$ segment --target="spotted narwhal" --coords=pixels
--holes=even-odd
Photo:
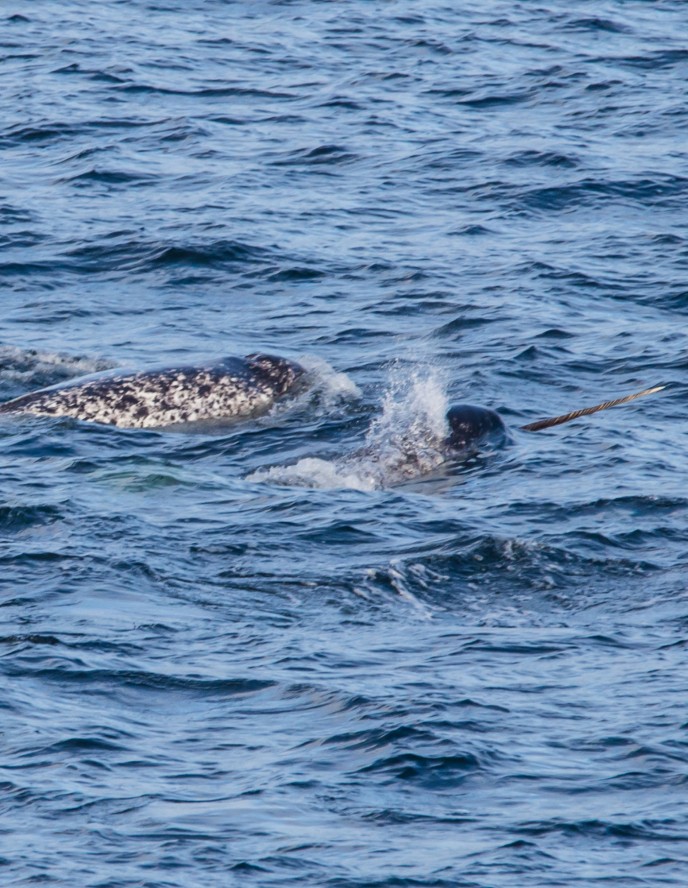
[[[228,357],[216,362],[192,366],[171,367],[134,373],[116,371],[71,381],[66,384],[36,391],[0,404],[0,413],[32,414],[65,417],[128,428],[152,428],[257,415],[266,411],[280,398],[292,391],[305,372],[299,364],[281,357],[263,354],[252,354],[242,358]]]

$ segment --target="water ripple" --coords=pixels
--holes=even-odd
[[[4,417],[0,427],[0,643],[4,883],[155,888],[316,884],[331,888],[684,884],[686,545],[686,296],[685,3],[530,4],[350,3],[185,4],[174,0],[44,2],[3,13],[4,97],[2,122],[0,396],[4,399],[113,367],[140,368],[263,351],[287,355],[306,365],[313,388],[269,415],[227,428],[141,432],[38,417]],[[467,402],[492,406],[510,427],[508,441],[463,459],[442,450],[448,405]],[[534,435],[520,429],[526,423],[663,382],[662,394]]]

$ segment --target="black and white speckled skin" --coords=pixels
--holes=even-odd
[[[229,357],[213,364],[162,369],[130,374],[116,372],[109,376],[88,377],[57,387],[40,390],[0,404],[0,413],[17,413],[72,417],[76,419],[128,428],[150,428],[255,415],[268,410],[277,399],[289,392],[305,371],[300,365],[280,357],[255,354],[243,358]]]

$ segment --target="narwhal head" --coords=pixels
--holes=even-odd
[[[283,394],[290,390],[299,379],[304,375],[305,371],[303,367],[296,362],[277,356],[257,353],[246,356],[246,361],[249,367],[261,383],[268,385],[276,395]]]
[[[505,442],[509,437],[505,424],[496,412],[488,408],[472,405],[460,404],[450,408],[447,413],[447,420],[449,427],[449,434],[445,441],[445,446],[455,452],[468,452],[476,450],[482,445],[487,444],[499,445]]]

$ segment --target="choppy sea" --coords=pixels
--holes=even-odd
[[[3,417],[0,426],[0,883],[91,888],[278,888],[513,888],[683,886],[688,882],[688,494],[686,488],[688,361],[688,8],[684,0],[353,1],[8,0],[0,9],[3,111],[0,122],[0,399],[110,367],[141,368],[265,350],[307,363],[319,379],[313,394],[221,431],[126,430],[54,418]],[[422,455],[427,433],[456,401],[496,408],[513,430],[510,444],[408,476],[399,474],[392,443],[401,437]],[[659,383],[665,392],[535,435],[518,426]]]

